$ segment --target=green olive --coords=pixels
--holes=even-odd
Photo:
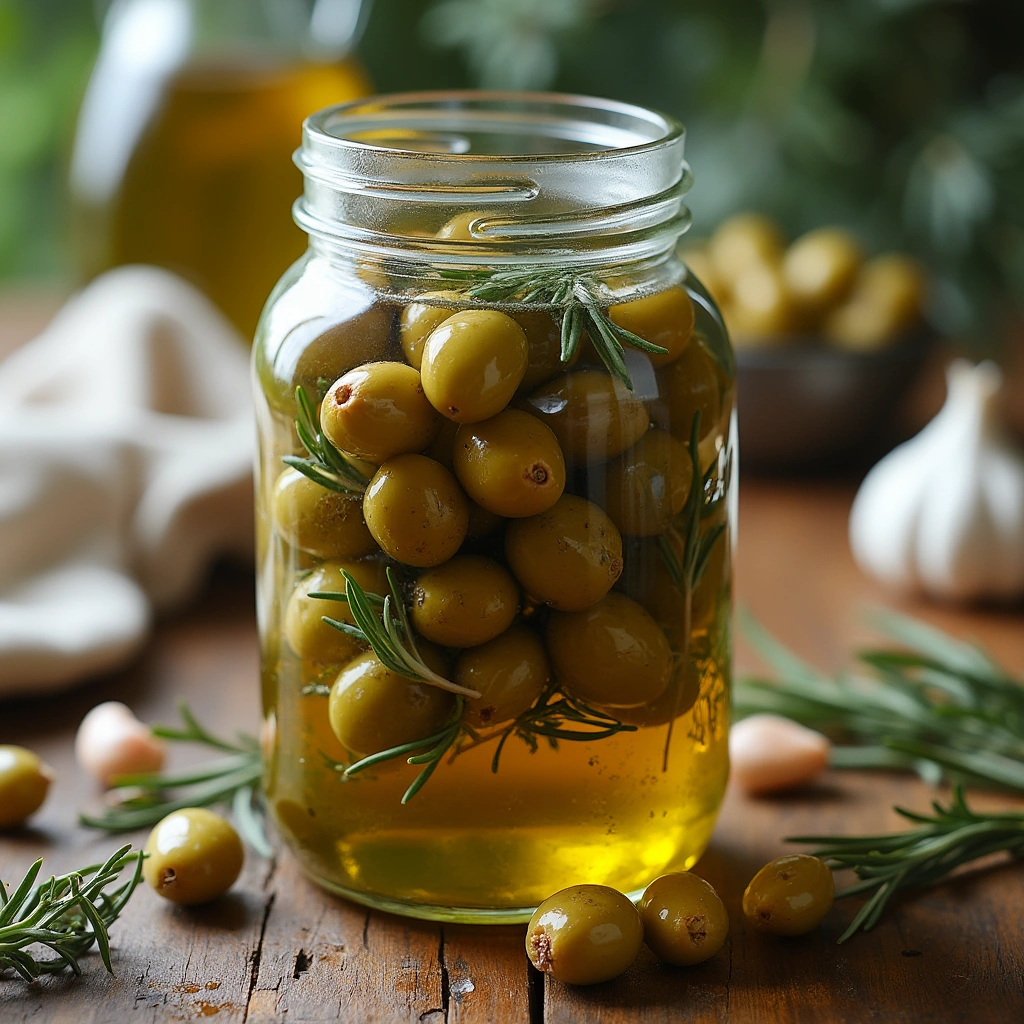
[[[529,958],[536,968],[567,984],[586,985],[608,981],[623,973],[635,960],[643,943],[643,929],[637,909],[625,895],[607,886],[583,884],[562,889],[542,902],[532,916],[527,930],[526,947]]]
[[[730,301],[726,307],[727,322],[738,346],[757,347],[774,343],[777,339],[787,337],[797,332],[801,326],[795,301],[779,268],[774,266],[754,266],[740,273],[733,281]]]
[[[297,323],[269,357],[272,363],[258,366],[263,389],[273,407],[289,416],[294,415],[296,386],[303,386],[314,403],[322,392],[322,382],[333,382],[349,370],[361,364],[388,358],[395,315],[395,309],[388,305],[373,305],[349,319],[333,323],[326,317],[307,318],[296,316]]]
[[[561,496],[565,485],[566,471],[561,449],[552,431],[535,417],[518,409],[506,409],[497,415],[479,423],[461,425],[458,431],[453,452],[454,471],[470,498],[495,514],[509,518],[521,518],[538,514],[550,508]]]
[[[448,647],[473,647],[487,642],[505,631],[516,616],[519,606],[519,592],[515,581],[503,567],[490,559],[474,555],[461,555],[421,574],[413,590],[410,615],[414,628],[429,640]]]
[[[364,494],[363,511],[369,530],[380,547],[392,558],[407,565],[422,567],[438,565],[453,556],[464,541],[468,528],[468,503],[454,476],[439,463],[422,455],[408,454],[398,456],[384,463],[373,477]]]
[[[289,599],[284,614],[284,634],[292,650],[303,660],[326,664],[347,661],[363,648],[356,639],[324,622],[324,616],[354,625],[346,602],[308,597],[310,593],[327,592],[344,593],[346,585],[342,570],[348,571],[364,590],[381,595],[388,593],[384,564],[378,561],[324,563],[298,582]]]
[[[434,408],[450,419],[462,423],[470,423],[490,418],[504,409],[520,385],[527,367],[528,347],[525,332],[512,318],[496,310],[468,310],[450,316],[429,335],[424,344],[421,371],[424,391]]]
[[[669,349],[666,355],[649,354],[650,363],[656,367],[667,365],[679,357],[688,345],[694,325],[695,315],[692,299],[682,286],[675,286],[642,298],[611,306],[607,313],[613,322],[649,342]]]
[[[456,702],[453,694],[438,687],[393,673],[382,664],[372,652],[366,652],[353,660],[342,669],[331,688],[328,711],[331,728],[341,744],[354,755],[364,756],[428,737],[440,730],[451,717]],[[449,670],[443,655],[428,643],[417,644],[427,665],[441,676]]]
[[[454,472],[453,463],[455,441],[460,424],[442,417],[442,423],[439,431],[433,442],[423,453],[429,457],[442,464],[445,468]]]
[[[634,708],[615,708],[614,717],[622,722],[642,728],[653,728],[662,726],[690,712],[699,697],[702,678],[699,667],[690,658],[681,666],[677,654],[673,661],[673,669],[669,684],[659,697],[648,703]]]
[[[643,402],[605,372],[595,369],[582,369],[556,379],[535,390],[526,401],[528,410],[551,428],[567,460],[588,463],[604,462],[633,445],[648,429],[649,417]]]
[[[622,572],[622,540],[617,528],[602,509],[587,500],[574,495],[563,494],[556,504],[546,511],[530,518],[513,520],[506,529],[505,550],[508,564],[529,596],[554,608],[570,611],[581,610],[594,604],[607,594]]]
[[[844,300],[852,288],[862,261],[862,252],[855,238],[848,232],[840,228],[824,227],[809,232],[797,239],[789,248],[782,263],[783,277],[796,303],[815,316]]]
[[[283,539],[294,547],[320,558],[335,559],[349,559],[372,553],[377,547],[365,523],[361,496],[344,494],[322,487],[296,470],[290,468],[282,472],[275,483],[272,499],[272,514],[276,530]]]
[[[242,844],[233,827],[222,817],[204,808],[184,808],[167,815],[152,830],[145,846],[146,857],[142,869],[145,880],[161,896],[179,905],[196,905],[209,902],[224,894],[233,884],[241,871],[244,857]]]
[[[653,430],[644,435],[636,445],[619,456],[607,469],[605,510],[622,533],[638,536],[647,536],[664,533],[685,504],[690,490],[693,474],[692,462],[687,446],[665,431]]]
[[[528,348],[528,365],[519,390],[531,390],[572,366],[579,360],[583,345],[582,339],[571,359],[566,364],[561,361],[561,325],[549,312],[517,312],[511,316],[523,329],[526,335]]]
[[[379,464],[399,454],[421,451],[433,441],[440,429],[441,419],[425,397],[418,371],[407,364],[393,361],[384,361],[362,365],[343,375],[329,389],[321,405],[320,422],[324,434],[337,448],[358,458]]]
[[[402,348],[409,364],[417,370],[421,367],[423,346],[429,334],[456,311],[451,307],[460,305],[464,295],[457,291],[444,290],[424,293],[418,296],[416,301],[405,306],[402,311],[400,325],[400,335]]]
[[[709,254],[719,277],[729,285],[744,271],[753,266],[775,266],[783,259],[784,241],[779,227],[767,217],[753,213],[741,213],[723,222],[714,233],[709,243]]]
[[[651,417],[656,426],[669,432],[679,440],[689,443],[695,413],[700,412],[700,438],[718,429],[723,410],[722,399],[723,384],[717,362],[702,340],[696,335],[679,358],[657,373],[659,397],[651,405]]]
[[[464,651],[456,663],[454,680],[457,684],[480,692],[480,698],[466,698],[464,720],[469,726],[482,729],[509,721],[531,707],[550,679],[550,670],[543,644],[532,630],[524,626],[512,626],[498,637],[480,646]]]
[[[664,633],[644,607],[622,594],[613,591],[594,605],[581,611],[552,613],[547,628],[547,647],[555,676],[566,689],[581,700],[610,707],[636,707],[654,702],[668,687],[673,663],[672,650]]]
[[[0,745],[0,830],[20,825],[39,809],[45,799],[54,776],[53,770],[33,752],[22,747],[13,745]]]
[[[645,943],[662,961],[678,966],[689,966],[704,962],[719,952],[729,934],[729,920],[724,904],[715,890],[707,881],[689,872],[675,872],[660,876],[646,888],[638,908],[643,926]]]
[[[744,916],[756,930],[776,935],[792,937],[808,933],[819,925],[833,904],[834,884],[831,869],[820,859],[806,854],[798,854],[781,857],[764,866],[752,879],[743,895],[742,906]]]

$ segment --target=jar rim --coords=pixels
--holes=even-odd
[[[686,129],[681,121],[657,110],[625,102],[582,94],[475,90],[422,90],[377,95],[327,107],[308,116],[303,125],[304,144],[334,148],[352,148],[397,158],[422,159],[427,152],[435,161],[512,163],[536,161],[588,161],[616,155],[631,155],[658,151],[685,139]],[[419,111],[424,120],[430,111],[449,116],[470,111],[499,113],[504,108],[526,115],[559,109],[581,113],[598,113],[630,120],[636,140],[631,144],[594,145],[589,149],[534,151],[519,153],[492,153],[455,149],[449,151],[386,145],[338,134],[334,129],[343,125],[368,132],[381,131],[399,119],[406,130],[410,132],[409,117]],[[631,129],[592,119],[587,121],[563,122],[567,126],[604,128],[610,138],[613,132],[623,139]],[[647,125],[650,130],[644,139],[640,129]],[[544,137],[555,137],[547,131]]]

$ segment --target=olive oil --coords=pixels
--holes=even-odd
[[[117,265],[136,263],[156,264],[183,275],[208,295],[248,339],[252,337],[260,311],[276,280],[306,248],[306,238],[291,219],[291,205],[302,189],[302,177],[292,162],[304,116],[328,104],[346,101],[369,93],[369,79],[355,60],[334,63],[264,64],[256,62],[195,63],[172,74],[155,103],[122,168],[109,172],[111,147],[133,143],[117,134],[124,128],[99,115],[81,123],[71,181],[75,243],[81,273],[88,278]]]

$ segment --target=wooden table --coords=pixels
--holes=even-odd
[[[780,837],[801,832],[884,830],[896,826],[892,802],[924,808],[931,794],[911,779],[833,772],[807,793],[757,802],[730,791],[711,849],[697,867],[720,891],[729,908],[733,933],[725,949],[709,963],[687,970],[662,967],[646,952],[622,979],[588,989],[574,989],[543,978],[526,964],[522,927],[466,927],[416,922],[366,910],[321,892],[304,879],[287,853],[268,863],[250,855],[242,878],[228,898],[203,910],[183,911],[140,889],[113,932],[115,978],[109,977],[93,954],[80,981],[65,976],[30,985],[0,980],[0,1022],[180,1021],[214,1017],[223,1022],[418,1022],[464,1024],[701,1021],[757,1022],[1007,1022],[1024,1020],[1024,870],[1004,864],[900,904],[872,933],[835,945],[854,907],[836,906],[820,932],[798,940],[773,940],[750,933],[741,923],[738,898],[755,869],[785,848]],[[119,842],[76,827],[74,811],[96,795],[72,764],[71,740],[81,715],[102,699],[124,699],[146,720],[173,720],[175,701],[184,696],[204,719],[227,731],[257,727],[257,666],[249,573],[223,568],[194,608],[159,626],[145,655],[130,668],[57,698],[0,705],[0,742],[19,742],[39,751],[60,773],[52,794],[32,828],[0,841],[0,874],[10,879],[38,855],[55,871],[98,859]],[[857,616],[864,606],[885,598],[853,568],[844,539],[850,487],[830,484],[774,485],[743,482],[737,595],[785,642],[824,667],[836,668],[865,629]],[[1007,666],[1024,671],[1024,623],[1020,611],[969,614],[902,605],[942,627],[982,640]],[[740,667],[754,664],[741,649]]]

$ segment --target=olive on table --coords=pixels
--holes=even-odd
[[[608,981],[623,973],[635,960],[643,943],[643,929],[638,911],[631,901],[617,890],[601,885],[584,884],[570,886],[545,899],[536,909],[528,925],[526,940],[527,953],[535,968],[567,984],[586,985]]]
[[[633,445],[648,430],[649,416],[643,401],[636,397],[618,381],[599,369],[581,369],[555,379],[534,390],[526,400],[526,408],[552,430],[567,460],[585,463],[604,462]]]
[[[436,410],[452,420],[462,423],[476,422],[494,416],[505,408],[521,384],[527,367],[528,347],[525,332],[515,320],[497,310],[475,309],[456,313],[445,320],[427,337],[423,347],[421,369],[423,387],[427,397]]]
[[[637,536],[648,536],[665,533],[674,518],[683,508],[689,495],[693,477],[693,465],[687,446],[665,431],[653,430],[645,434],[636,445],[619,456],[607,469],[605,510],[622,533]]]
[[[566,478],[565,462],[558,442],[550,428],[529,413],[516,409],[506,409],[495,416],[478,423],[459,426],[453,450],[453,465],[455,473],[469,497],[486,509],[502,517],[520,518],[538,514],[550,508],[562,495]]]
[[[742,899],[742,910],[747,921],[758,931],[782,936],[793,937],[808,933],[819,925],[831,907],[834,896],[834,883],[831,869],[819,858],[804,854],[796,854],[782,857],[772,861],[759,870],[747,887]]]
[[[726,220],[716,230],[708,243],[708,251],[716,272],[729,286],[743,272],[751,267],[776,266],[781,261],[785,246],[780,229],[770,218],[754,213],[740,213]]]
[[[328,707],[330,725],[339,742],[354,755],[365,756],[428,737],[442,729],[451,717],[455,704],[455,695],[438,687],[391,672],[373,653],[368,651],[349,662],[341,671],[331,688]],[[427,666],[440,675],[445,675],[448,670],[446,659],[438,649],[424,641],[417,644]]]
[[[673,664],[673,653],[664,632],[642,606],[623,594],[613,591],[591,607],[576,612],[552,612],[547,628],[547,648],[555,676],[568,692],[584,701],[609,707],[638,707],[655,701],[669,685]]]
[[[309,594],[326,592],[345,593],[346,585],[343,570],[348,572],[365,591],[382,595],[388,593],[384,565],[380,560],[365,561],[324,563],[298,581],[285,608],[283,630],[290,647],[303,660],[327,664],[347,660],[363,649],[359,641],[323,621],[324,616],[343,622],[355,624],[346,602],[313,597]]]
[[[848,231],[835,227],[822,227],[806,233],[791,244],[782,262],[782,274],[791,295],[797,304],[812,315],[819,315],[844,300],[852,289],[863,258],[861,249],[855,238]]]
[[[271,505],[274,524],[279,536],[297,549],[325,559],[346,559],[357,558],[375,551],[377,546],[364,520],[361,495],[340,493],[321,486],[295,469],[289,468],[281,473],[274,485]]]
[[[651,405],[651,418],[656,426],[669,432],[679,440],[689,443],[695,415],[700,412],[700,437],[703,438],[718,428],[723,412],[721,374],[715,358],[699,336],[695,336],[679,358],[671,364],[657,372],[659,397]]]
[[[184,808],[167,815],[152,830],[145,846],[146,857],[142,870],[145,880],[159,895],[179,905],[196,905],[209,902],[225,893],[233,884],[241,871],[244,855],[241,842],[233,827],[222,817],[204,808]]]
[[[522,327],[526,335],[528,348],[527,368],[519,390],[530,390],[572,366],[579,360],[584,343],[582,338],[571,358],[564,364],[561,359],[561,324],[550,312],[517,312],[510,315]]]
[[[469,513],[467,500],[454,476],[438,462],[422,455],[404,454],[389,460],[382,465],[367,486],[363,500],[363,511],[369,530],[378,544],[389,556],[402,563],[418,567],[434,566],[446,561],[456,553],[467,534]]]
[[[482,729],[512,720],[532,706],[550,679],[550,669],[543,644],[533,631],[525,626],[512,626],[499,636],[480,646],[462,651],[456,663],[453,681],[459,685],[480,692],[480,698],[466,698],[464,720],[471,727]]]
[[[645,942],[660,960],[678,966],[691,966],[712,958],[722,947],[729,933],[729,920],[724,904],[713,886],[702,878],[689,872],[672,872],[655,879],[645,890],[638,907],[643,927]]]
[[[488,558],[475,555],[460,555],[421,574],[417,580],[412,593],[410,615],[413,627],[427,639],[447,647],[473,647],[491,640],[509,628],[519,609],[519,589],[512,577],[504,567]]]
[[[0,830],[20,825],[39,809],[46,797],[51,783],[55,777],[51,768],[31,750],[15,745],[0,745]]]
[[[678,285],[644,297],[611,306],[607,313],[614,323],[649,342],[668,349],[667,355],[649,354],[650,363],[656,367],[667,365],[679,357],[688,345],[694,325],[695,315],[692,300],[684,288]]]
[[[321,403],[320,422],[325,436],[337,448],[360,459],[379,464],[396,455],[424,450],[434,440],[441,426],[441,419],[424,394],[419,372],[407,364],[395,361],[382,361],[362,365],[346,373],[333,383]]]
[[[400,338],[403,351],[409,364],[417,370],[421,367],[423,346],[430,333],[456,311],[453,307],[459,305],[463,297],[461,292],[450,290],[423,293],[417,296],[417,301],[412,302],[403,308],[400,320]]]
[[[556,609],[574,611],[589,607],[606,595],[621,574],[623,564],[621,536],[614,524],[600,507],[578,496],[565,494],[550,509],[533,517],[512,520],[507,527],[505,538],[506,559],[515,576],[529,596]]]

